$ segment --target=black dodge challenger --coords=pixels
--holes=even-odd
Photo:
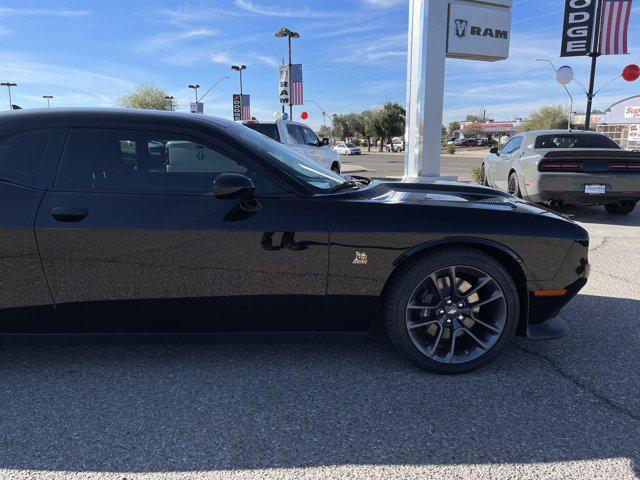
[[[367,332],[379,317],[399,350],[418,366],[434,372],[453,373],[469,371],[490,362],[516,333],[531,339],[555,338],[567,334],[567,325],[556,313],[585,285],[589,272],[587,231],[555,214],[490,188],[452,183],[379,182],[361,178],[342,178],[280,144],[241,125],[211,117],[163,112],[115,110],[51,110],[14,111],[0,114],[0,332],[2,341],[56,335],[112,336],[179,339],[227,338],[235,334],[310,334]]]

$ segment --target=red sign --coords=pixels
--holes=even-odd
[[[302,112],[301,115],[301,119],[305,120],[308,119],[308,113],[306,112]]]

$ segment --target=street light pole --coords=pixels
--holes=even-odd
[[[51,101],[54,97],[50,95],[44,95],[42,98],[47,100],[47,105],[49,109],[50,107],[50,99]]]
[[[198,84],[191,84],[187,87],[195,90],[195,100],[197,104],[198,102],[198,90],[200,87],[200,85]]]
[[[570,107],[568,125],[568,130],[571,130],[572,124],[573,106],[574,100],[567,87],[566,84],[562,84],[562,85],[570,99]],[[535,59],[540,62],[545,62],[549,63],[556,73],[557,75],[558,70],[552,61],[548,59]]]
[[[239,72],[240,90],[241,100],[243,97],[243,90],[242,71],[247,68],[246,65],[242,64],[243,65],[232,65],[231,68],[232,70],[237,71]]]
[[[292,38],[300,38],[300,33],[292,31],[285,27],[281,27],[275,34],[276,37],[288,37],[288,61],[289,83],[290,83],[292,63],[292,51],[291,42]],[[293,106],[290,99],[289,104],[290,114],[290,118],[293,118]],[[288,85],[289,89],[291,89],[291,85]]]
[[[8,88],[9,102],[9,110],[12,110],[13,107],[11,93],[11,87],[14,87],[18,85],[16,83],[8,82],[2,82],[4,83],[0,83],[0,86],[5,86]]]
[[[168,100],[170,108],[170,111],[174,111],[174,108],[173,101],[175,97],[173,96],[164,96],[165,100]]]
[[[226,75],[224,75],[219,78],[207,92],[200,98],[200,101],[203,101],[206,96],[224,79],[229,79],[230,77]]]

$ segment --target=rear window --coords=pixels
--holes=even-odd
[[[57,163],[66,133],[66,129],[40,129],[20,132],[13,135],[0,142],[0,179],[29,186],[49,186],[53,179],[53,173],[57,167]]]
[[[606,136],[595,134],[562,134],[558,135],[544,135],[537,137],[535,145],[535,149],[550,149],[559,148],[566,149],[570,148],[595,149],[621,149],[618,145]]]
[[[276,124],[267,124],[251,123],[245,125],[245,126],[266,136],[276,141],[280,141]]]

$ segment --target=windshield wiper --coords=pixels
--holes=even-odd
[[[353,180],[348,180],[346,181],[341,183],[337,185],[330,190],[330,194],[341,190],[353,188],[357,188],[358,186],[357,182]]]

